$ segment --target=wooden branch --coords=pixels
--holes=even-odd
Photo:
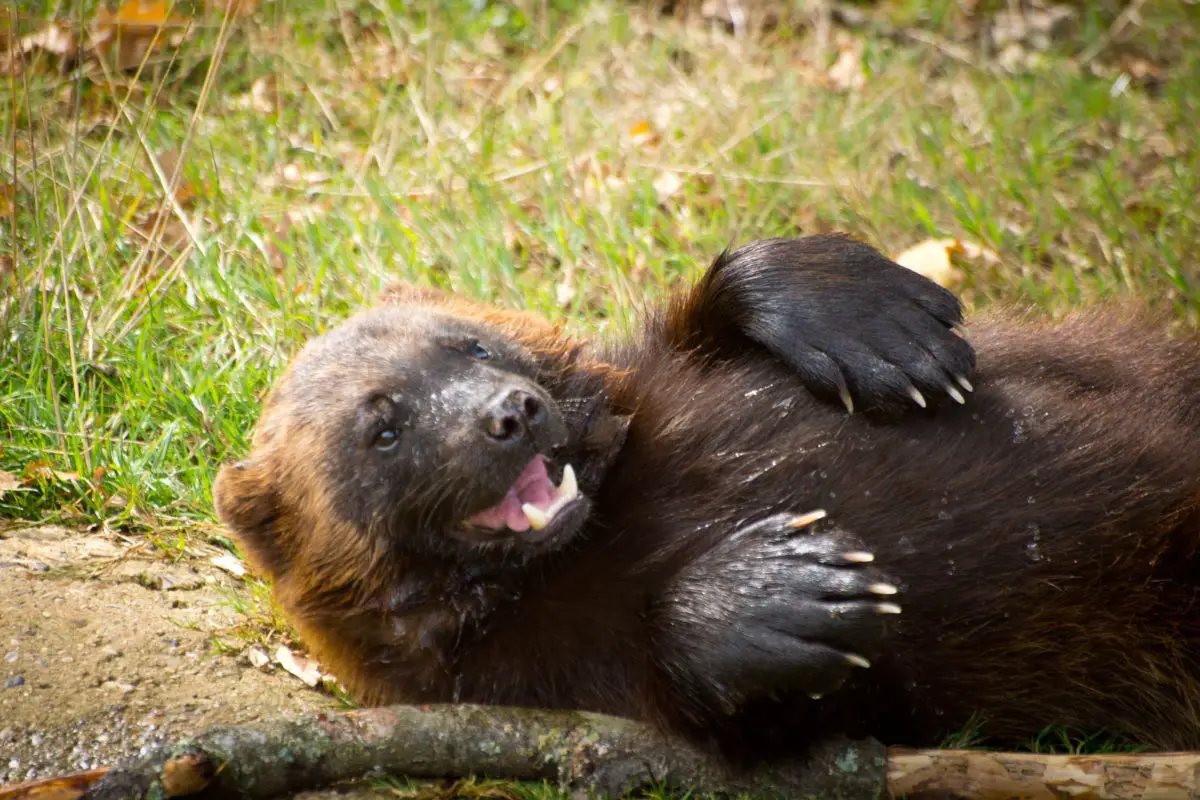
[[[275,797],[379,773],[420,778],[478,775],[496,778],[549,780],[565,788],[612,795],[653,782],[704,792],[745,793],[760,797],[876,798],[884,793],[884,748],[873,742],[832,741],[814,751],[805,761],[776,765],[760,773],[733,775],[698,749],[658,735],[638,723],[597,714],[463,706],[400,706],[335,714],[312,714],[292,720],[241,727],[219,727],[120,767],[0,788],[0,800],[67,800],[188,796],[209,788],[211,796]],[[1128,800],[1151,797],[1166,800],[1200,797],[1200,753],[1060,755],[953,750],[916,750],[894,747],[886,751],[886,788],[892,797],[986,800]]]
[[[475,774],[492,778],[549,780],[564,788],[612,796],[656,782],[679,789],[730,794],[746,793],[763,798],[809,798],[857,800],[884,796],[886,750],[874,741],[831,740],[813,749],[804,760],[772,765],[769,770],[733,773],[708,754],[681,741],[666,738],[637,722],[591,713],[456,705],[440,706],[395,706],[332,714],[309,714],[298,718],[254,725],[215,727],[175,746],[162,748],[146,758],[108,771],[85,795],[90,800],[184,796],[208,789],[216,796],[269,798],[380,773],[417,778],[457,777]]]
[[[1184,800],[1200,796],[1200,753],[1061,755],[954,750],[914,750],[893,747],[888,750],[888,788],[893,798],[906,795],[912,800],[927,796],[968,798],[972,800],[1062,800],[1131,800],[1145,798],[1157,800]]]

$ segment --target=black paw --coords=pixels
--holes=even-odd
[[[961,404],[972,389],[969,379],[975,368],[975,351],[962,335],[962,308],[955,295],[915,272],[894,263],[867,245],[838,236],[817,236],[800,239],[773,239],[752,243],[720,258],[706,279],[711,304],[707,317],[738,320],[740,331],[795,369],[809,390],[825,399],[842,402],[849,410],[891,410],[922,406],[948,397]]]
[[[802,692],[816,698],[840,688],[854,670],[867,669],[884,642],[886,620],[901,612],[896,586],[871,565],[873,557],[856,538],[823,521],[823,512],[807,515],[776,515],[746,526],[727,538],[687,575],[675,600],[679,631],[685,632],[690,668],[709,682],[706,693],[729,714],[750,699],[782,692]]]

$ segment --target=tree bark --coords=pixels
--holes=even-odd
[[[455,777],[473,774],[502,779],[550,780],[565,789],[612,796],[650,784],[724,794],[748,793],[756,797],[823,800],[879,798],[885,794],[886,750],[875,741],[831,740],[813,749],[803,760],[781,763],[760,771],[733,772],[705,752],[632,721],[593,713],[450,705],[444,706],[395,706],[332,714],[310,714],[299,718],[249,726],[216,727],[141,760],[113,769],[86,793],[88,800],[185,796],[202,791],[217,797],[269,798],[377,773],[420,778]]]

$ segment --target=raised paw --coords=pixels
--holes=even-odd
[[[835,402],[840,401],[849,410],[897,410],[928,406],[945,398],[965,404],[975,365],[974,350],[965,337],[960,303],[952,293],[914,272],[894,263],[870,246],[839,236],[814,236],[801,239],[774,239],[755,242],[722,257],[711,269],[704,284],[710,298],[703,323],[710,329],[733,327],[793,368],[810,392]]]
[[[747,525],[732,533],[690,570],[675,593],[677,631],[686,631],[690,667],[706,677],[712,695],[730,712],[750,698],[790,690],[818,697],[838,689],[856,669],[867,669],[883,644],[887,619],[901,612],[897,586],[873,565],[874,557],[856,537],[828,523],[822,511],[803,515],[779,514]]]

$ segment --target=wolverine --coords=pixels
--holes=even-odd
[[[1002,309],[977,314],[965,338],[960,304],[951,294],[848,237],[761,240],[720,256],[694,286],[671,296],[628,338],[612,341],[579,340],[533,315],[497,309],[433,290],[398,285],[380,304],[307,343],[266,400],[247,458],[222,468],[214,484],[215,508],[311,648],[363,704],[462,702],[595,710],[644,720],[740,759],[793,755],[824,734],[870,735],[895,744],[928,745],[972,722],[994,743],[1020,742],[1051,724],[1115,732],[1162,749],[1200,747],[1200,343],[1194,335],[1169,336],[1160,320],[1116,309],[1081,311],[1056,322]]]

